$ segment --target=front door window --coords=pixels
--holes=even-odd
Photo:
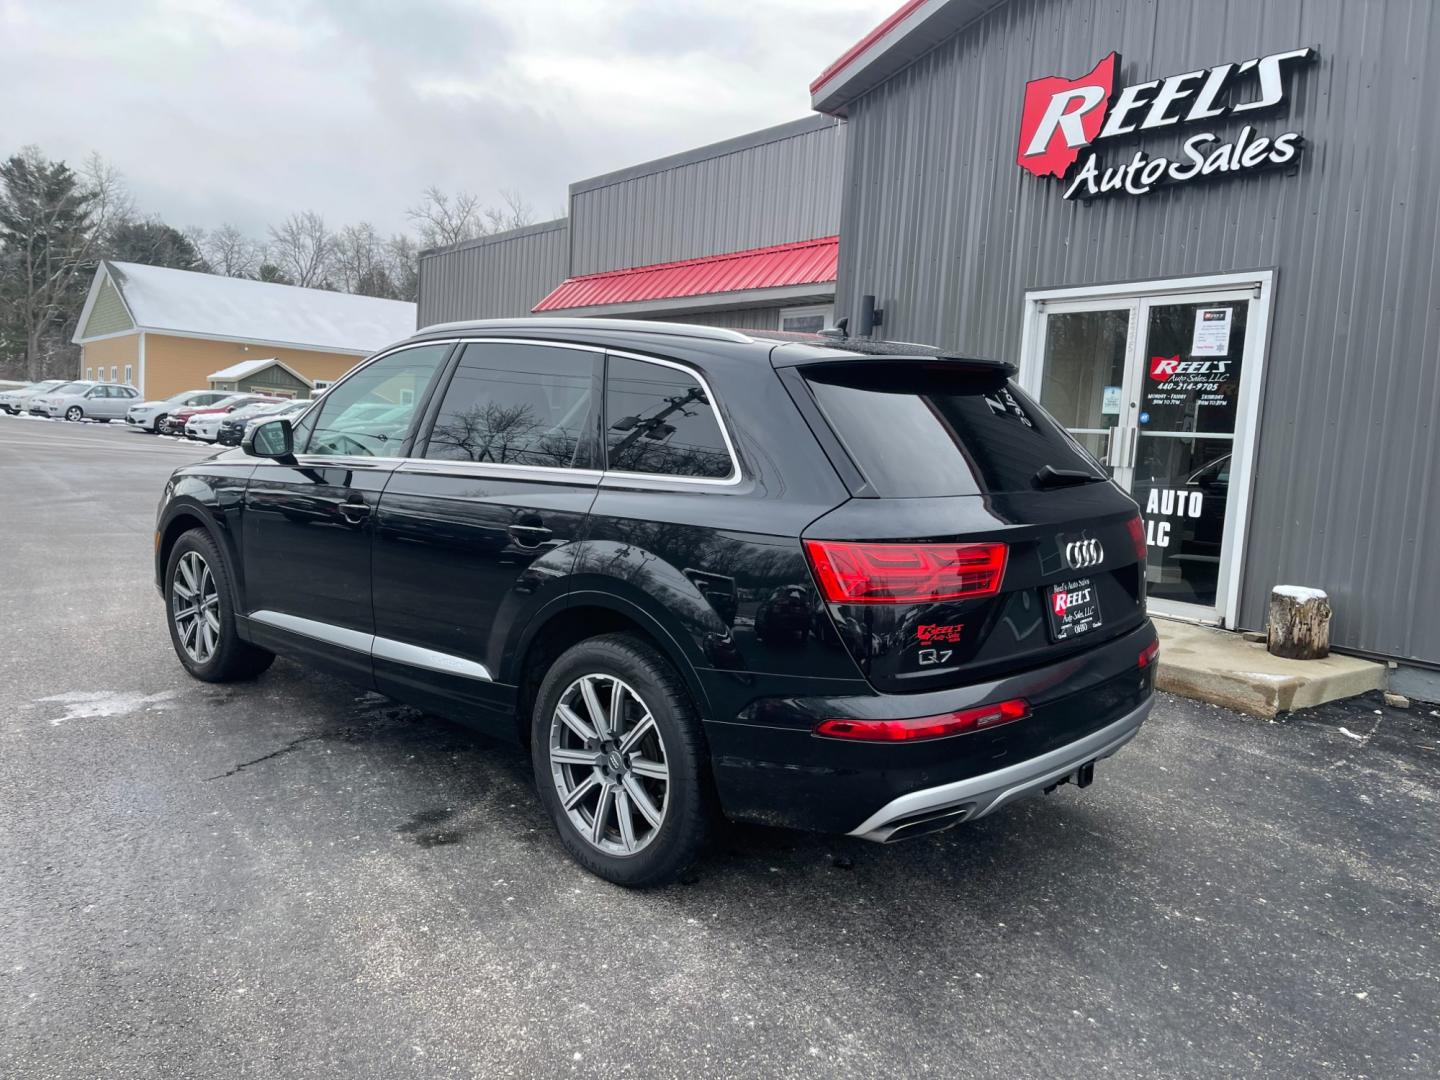
[[[1235,527],[1230,477],[1245,451],[1235,444],[1241,421],[1241,391],[1247,353],[1257,355],[1251,337],[1254,290],[1222,290],[1048,302],[1041,308],[1035,345],[1024,359],[1026,384],[1038,392],[1042,403],[1138,502],[1146,526],[1148,595],[1160,605],[1176,605],[1177,613],[1213,617],[1224,610],[1227,579],[1239,570],[1225,561],[1240,548],[1231,535]]]

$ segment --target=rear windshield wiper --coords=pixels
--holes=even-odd
[[[1108,477],[1078,470],[1066,469],[1057,469],[1047,464],[1039,469],[1033,479],[1036,485],[1042,489],[1054,488],[1106,481]]]

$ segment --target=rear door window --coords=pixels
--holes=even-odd
[[[1028,395],[998,375],[946,362],[880,361],[816,365],[804,370],[806,381],[826,421],[881,498],[965,495],[1037,490],[1036,475],[1042,467],[1089,472],[1103,478],[1103,470]]]
[[[708,392],[697,377],[684,369],[613,355],[609,357],[605,400],[606,446],[609,471],[718,480],[733,476],[736,468]]]
[[[552,345],[488,342],[467,345],[443,398],[425,449],[426,458],[506,465],[559,468],[588,467],[594,454],[595,410],[601,353]]]

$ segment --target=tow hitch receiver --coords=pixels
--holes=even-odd
[[[1082,765],[1074,771],[1043,790],[1046,795],[1053,792],[1060,786],[1066,783],[1071,783],[1082,789],[1090,786],[1094,779],[1096,761],[1092,760]]]

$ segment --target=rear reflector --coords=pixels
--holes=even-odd
[[[820,722],[814,729],[815,734],[829,737],[864,741],[895,742],[933,739],[987,729],[1021,720],[1030,714],[1028,704],[1021,698],[942,715],[898,720],[831,719]]]
[[[951,544],[877,544],[805,540],[805,548],[826,601],[847,604],[883,604],[966,599],[989,596],[999,591],[1007,559],[1007,546],[1001,543]]]
[[[1138,515],[1127,520],[1127,525],[1137,557],[1140,561],[1145,561],[1147,557],[1147,548],[1146,529],[1141,519]]]
[[[1160,649],[1160,645],[1158,638],[1141,651],[1138,658],[1138,666],[1141,670],[1152,665],[1157,661]]]

